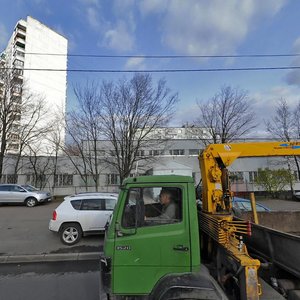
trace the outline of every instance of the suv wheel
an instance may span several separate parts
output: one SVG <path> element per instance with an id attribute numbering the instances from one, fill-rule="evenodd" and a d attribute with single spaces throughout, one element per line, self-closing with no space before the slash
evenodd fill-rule
<path id="1" fill-rule="evenodd" d="M 82 236 L 82 231 L 80 225 L 75 223 L 70 223 L 68 224 L 64 224 L 61 229 L 60 232 L 60 238 L 62 242 L 63 243 L 67 245 L 72 245 L 78 243 Z"/>
<path id="2" fill-rule="evenodd" d="M 37 204 L 37 200 L 35 198 L 31 197 L 25 200 L 25 202 L 26 206 L 29 207 L 33 207 Z"/>

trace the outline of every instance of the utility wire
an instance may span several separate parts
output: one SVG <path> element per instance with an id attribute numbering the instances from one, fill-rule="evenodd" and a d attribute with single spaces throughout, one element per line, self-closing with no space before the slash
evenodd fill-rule
<path id="1" fill-rule="evenodd" d="M 194 58 L 255 58 L 278 57 L 299 57 L 300 53 L 284 54 L 285 53 L 279 54 L 253 54 L 231 55 L 116 55 L 94 54 L 70 54 L 50 53 L 28 52 L 24 53 L 27 55 L 56 56 L 78 57 L 97 58 L 130 58 L 161 59 Z"/>
<path id="2" fill-rule="evenodd" d="M 280 66 L 276 67 L 255 67 L 233 68 L 215 68 L 193 69 L 160 69 L 138 70 L 125 70 L 115 69 L 117 70 L 109 69 L 62 69 L 40 68 L 0 68 L 0 70 L 14 70 L 19 71 L 23 70 L 30 71 L 38 71 L 61 72 L 67 72 L 90 73 L 178 73 L 183 72 L 181 73 L 194 72 L 217 72 L 240 71 L 257 71 L 280 70 L 296 70 L 300 69 L 300 66 Z"/>

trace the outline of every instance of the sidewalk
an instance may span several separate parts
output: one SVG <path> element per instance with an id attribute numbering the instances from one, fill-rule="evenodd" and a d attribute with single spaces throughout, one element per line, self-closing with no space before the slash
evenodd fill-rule
<path id="1" fill-rule="evenodd" d="M 71 261 L 78 261 L 95 260 L 99 260 L 100 258 L 100 252 L 87 252 L 85 253 L 67 253 L 53 254 L 49 254 L 15 255 L 8 255 L 0 256 L 0 265 L 3 264 L 13 263 L 11 264 L 19 263 L 33 263 L 48 262 Z"/>

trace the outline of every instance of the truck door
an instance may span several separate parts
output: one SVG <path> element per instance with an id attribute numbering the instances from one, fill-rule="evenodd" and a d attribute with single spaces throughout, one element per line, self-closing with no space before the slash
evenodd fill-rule
<path id="1" fill-rule="evenodd" d="M 128 190 L 126 200 L 117 217 L 117 231 L 115 237 L 115 241 L 113 265 L 113 293 L 118 294 L 148 294 L 159 280 L 161 278 L 167 274 L 172 273 L 190 272 L 191 256 L 190 249 L 188 212 L 187 197 L 187 192 L 184 186 L 175 186 L 169 185 L 164 186 L 133 187 Z"/>

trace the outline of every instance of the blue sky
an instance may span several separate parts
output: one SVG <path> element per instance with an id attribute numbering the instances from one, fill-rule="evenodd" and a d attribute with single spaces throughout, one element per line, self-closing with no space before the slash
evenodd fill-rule
<path id="1" fill-rule="evenodd" d="M 29 15 L 69 38 L 69 54 L 149 55 L 208 55 L 300 53 L 300 1 L 293 0 L 138 0 L 21 0 L 1 0 L 0 19 L 0 51 L 3 50 L 17 21 Z M 261 124 L 259 130 L 263 129 L 263 121 L 272 115 L 277 101 L 283 96 L 292 107 L 299 101 L 300 75 L 298 71 L 272 71 L 244 72 L 172 73 L 153 74 L 154 80 L 164 77 L 172 91 L 179 93 L 180 101 L 175 119 L 172 121 L 172 125 L 180 125 L 184 122 L 192 122 L 197 116 L 196 100 L 203 101 L 214 95 L 222 85 L 231 85 L 248 91 Z M 90 59 L 69 57 L 69 68 L 130 69 L 138 70 L 149 69 L 175 69 L 230 68 L 262 66 L 279 66 L 300 65 L 300 58 L 281 58 L 187 59 L 173 60 L 141 59 Z M 74 104 L 72 85 L 87 79 L 110 79 L 115 80 L 123 76 L 132 76 L 121 74 L 80 74 L 68 73 L 68 105 L 70 109 Z"/>

